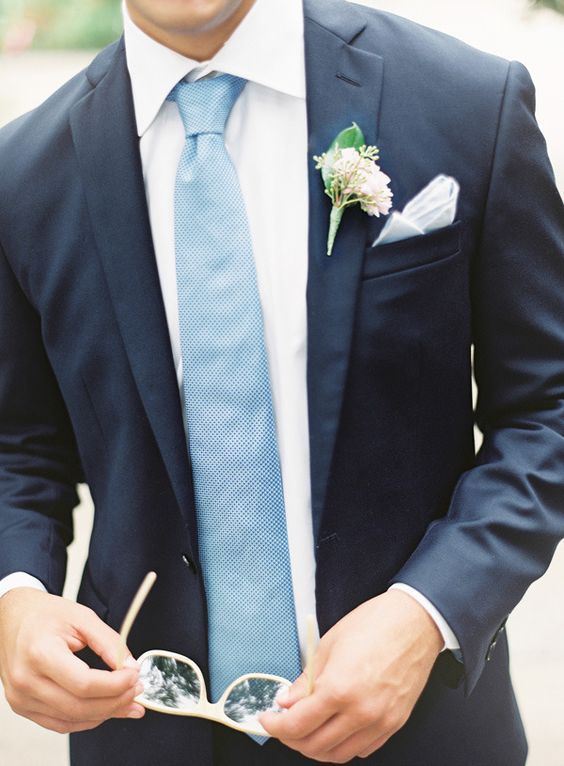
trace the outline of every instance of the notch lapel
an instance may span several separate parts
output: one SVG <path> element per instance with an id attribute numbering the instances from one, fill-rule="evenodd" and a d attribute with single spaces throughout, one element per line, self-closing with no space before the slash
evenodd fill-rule
<path id="1" fill-rule="evenodd" d="M 379 108 L 383 74 L 383 59 L 353 45 L 367 24 L 363 16 L 354 6 L 343 0 L 304 0 L 308 127 L 309 199 L 309 264 L 307 293 L 308 315 L 308 370 L 307 374 L 311 459 L 312 505 L 315 540 L 318 538 L 346 383 L 358 290 L 366 241 L 366 215 L 357 207 L 345 210 L 331 258 L 325 254 L 331 203 L 324 190 L 320 172 L 316 170 L 312 157 L 326 151 L 338 132 L 355 121 L 363 131 L 367 144 L 377 144 Z"/>
<path id="2" fill-rule="evenodd" d="M 78 159 L 97 249 L 101 258 L 112 301 L 134 379 L 193 543 L 196 539 L 196 526 L 193 508 L 190 466 L 184 432 L 181 406 L 164 307 L 154 252 L 147 208 L 129 78 L 122 40 L 108 65 L 104 66 L 107 52 L 90 67 L 88 76 L 95 88 L 72 109 L 70 118 L 72 135 Z"/>

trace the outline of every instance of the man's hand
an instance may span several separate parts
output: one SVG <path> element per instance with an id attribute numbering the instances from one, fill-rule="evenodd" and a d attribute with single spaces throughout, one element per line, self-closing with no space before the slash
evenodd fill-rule
<path id="1" fill-rule="evenodd" d="M 345 763 L 357 756 L 367 757 L 379 748 L 406 723 L 426 683 L 434 663 L 443 646 L 441 634 L 430 616 L 412 597 L 398 590 L 392 590 L 364 603 L 338 622 L 321 640 L 315 659 L 315 685 L 313 694 L 307 697 L 307 679 L 303 673 L 279 704 L 287 710 L 282 714 L 270 713 L 261 716 L 261 723 L 270 734 L 306 756 L 322 762 Z"/>
<path id="2" fill-rule="evenodd" d="M 104 623 L 89 609 L 71 601 L 29 588 L 16 588 L 0 598 L 0 675 L 9 704 L 15 712 L 47 728 L 60 733 L 75 732 L 94 728 L 111 717 L 142 718 L 145 709 L 132 701 L 142 689 L 138 681 L 138 670 L 132 658 L 128 660 L 129 667 L 120 670 L 106 671 L 91 669 L 73 654 L 87 646 L 99 655 L 110 668 L 116 668 L 120 636 Z"/>

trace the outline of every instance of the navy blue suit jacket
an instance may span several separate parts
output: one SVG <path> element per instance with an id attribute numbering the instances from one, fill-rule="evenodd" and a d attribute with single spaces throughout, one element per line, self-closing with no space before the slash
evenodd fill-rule
<path id="1" fill-rule="evenodd" d="M 461 643 L 464 675 L 457 687 L 457 663 L 442 655 L 408 725 L 366 763 L 401 766 L 464 766 L 522 764 L 526 745 L 508 676 L 507 645 L 500 628 L 531 582 L 543 573 L 564 530 L 564 214 L 534 113 L 534 92 L 526 69 L 476 51 L 448 37 L 390 15 L 335 0 L 305 0 L 310 216 L 308 300 L 308 383 L 318 616 L 322 632 L 359 604 L 401 579 L 426 595 L 447 619 Z M 117 42 L 43 105 L 0 131 L 0 577 L 19 569 L 35 575 L 55 594 L 62 590 L 77 482 L 88 481 L 97 511 L 80 599 L 116 627 L 141 577 L 152 568 L 161 576 L 131 635 L 134 653 L 156 646 L 182 652 L 207 667 L 205 603 L 199 569 L 191 477 L 178 392 L 151 237 L 123 42 Z M 440 172 L 457 177 L 462 190 L 457 222 L 445 229 L 396 244 L 371 247 L 384 222 L 351 209 L 344 217 L 332 259 L 324 255 L 330 205 L 311 157 L 325 150 L 336 133 L 355 120 L 370 143 L 379 145 L 383 170 L 391 176 L 396 210 Z M 142 723 L 115 721 L 73 739 L 74 763 L 205 765 L 211 748 L 211 723 L 153 714 Z M 477 417 L 485 442 L 475 457 L 471 379 L 471 344 L 479 389 Z"/>

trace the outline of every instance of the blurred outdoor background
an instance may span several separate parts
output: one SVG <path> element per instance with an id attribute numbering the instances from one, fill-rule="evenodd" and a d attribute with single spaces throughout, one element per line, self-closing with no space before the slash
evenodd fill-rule
<path id="1" fill-rule="evenodd" d="M 409 17 L 421 23 L 450 33 L 481 49 L 523 62 L 529 69 L 537 86 L 538 120 L 545 134 L 561 191 L 564 187 L 564 0 L 404 0 L 365 0 L 366 4 Z M 0 0 L 0 126 L 38 104 L 58 86 L 88 63 L 95 51 L 121 34 L 120 0 Z M 531 588 L 510 619 L 508 630 L 511 645 L 514 682 L 530 743 L 529 766 L 564 766 L 564 546 L 560 547 L 548 574 Z M 68 763 L 66 739 L 41 729 L 13 714 L 0 696 L 0 766 L 64 766 Z M 71 548 L 67 595 L 74 597 L 87 548 L 92 516 L 92 506 L 87 489 L 83 488 L 81 505 L 76 512 L 76 539 Z M 431 764 L 404 764 L 408 766 L 435 766 Z"/>

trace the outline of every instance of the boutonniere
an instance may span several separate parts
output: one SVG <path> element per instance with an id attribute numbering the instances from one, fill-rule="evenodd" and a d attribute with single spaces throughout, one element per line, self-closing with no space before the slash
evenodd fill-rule
<path id="1" fill-rule="evenodd" d="M 362 131 L 355 122 L 348 128 L 339 133 L 327 151 L 320 156 L 313 156 L 317 169 L 321 170 L 326 193 L 332 201 L 332 205 L 326 255 L 331 256 L 334 243 L 345 209 L 359 203 L 362 210 L 371 216 L 387 215 L 392 207 L 392 192 L 389 186 L 391 179 L 382 171 L 377 163 L 380 154 L 377 146 L 367 146 Z"/>

